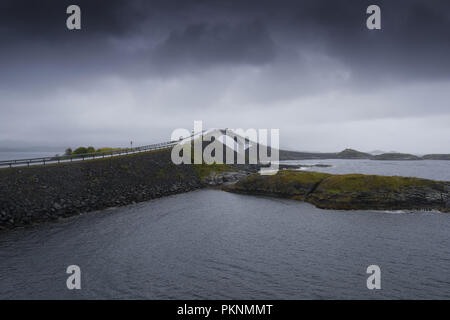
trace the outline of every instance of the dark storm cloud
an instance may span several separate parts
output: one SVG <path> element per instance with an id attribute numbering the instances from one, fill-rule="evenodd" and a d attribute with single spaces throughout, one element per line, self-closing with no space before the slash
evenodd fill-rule
<path id="1" fill-rule="evenodd" d="M 403 76 L 424 77 L 447 77 L 450 73 L 450 61 L 446 58 L 450 53 L 450 3 L 446 1 L 348 1 L 344 2 L 336 1 L 330 3 L 320 2 L 312 8 L 310 12 L 306 11 L 299 17 L 299 27 L 309 31 L 312 37 L 323 43 L 327 53 L 338 58 L 349 66 L 352 70 L 365 73 L 369 79 L 379 75 L 389 77 Z M 379 5 L 382 11 L 382 30 L 373 32 L 367 30 L 361 12 L 365 12 L 365 8 L 372 3 Z"/>
<path id="2" fill-rule="evenodd" d="M 47 0 L 39 1 L 9 0 L 3 0 L 0 6 L 0 16 L 2 27 L 2 40 L 15 41 L 41 41 L 50 42 L 63 40 L 71 33 L 65 28 L 65 23 L 67 16 L 65 13 L 68 6 L 72 4 L 78 4 L 82 9 L 83 24 L 89 25 L 89 31 L 84 29 L 74 35 L 80 36 L 80 40 L 87 39 L 92 36 L 100 34 L 104 35 L 113 34 L 125 34 L 127 30 L 132 30 L 134 23 L 139 21 L 140 15 L 136 8 L 127 1 L 120 0 L 108 1 L 90 1 L 82 0 L 78 1 L 62 0 L 51 1 Z"/>
<path id="3" fill-rule="evenodd" d="M 38 58 L 42 55 L 53 61 L 53 57 L 71 57 L 73 52 L 83 59 L 83 51 L 92 58 L 81 61 L 89 65 L 115 59 L 115 66 L 124 64 L 124 71 L 132 69 L 131 60 L 143 67 L 157 64 L 160 71 L 166 69 L 172 73 L 178 68 L 185 70 L 185 66 L 210 67 L 217 63 L 262 64 L 269 62 L 285 47 L 310 48 L 331 56 L 346 64 L 351 71 L 371 79 L 381 76 L 394 77 L 409 76 L 422 77 L 445 76 L 450 74 L 450 42 L 450 3 L 446 1 L 322 1 L 213 1 L 196 1 L 192 0 L 176 1 L 69 1 L 3 1 L 0 8 L 2 59 L 8 58 L 14 63 L 16 51 L 43 45 L 52 47 L 52 52 L 35 50 L 23 54 L 32 59 L 31 53 Z M 76 2 L 82 9 L 82 31 L 70 32 L 65 27 L 65 7 Z M 365 10 L 372 2 L 382 7 L 382 31 L 368 31 L 365 26 Z M 141 42 L 139 47 L 130 53 L 123 50 L 133 46 L 133 38 Z M 76 57 L 73 61 L 78 68 Z"/>
<path id="4" fill-rule="evenodd" d="M 221 63 L 233 64 L 237 63 L 252 64 L 263 64 L 272 60 L 274 56 L 275 47 L 265 27 L 262 23 L 256 21 L 244 24 L 239 24 L 235 26 L 224 24 L 193 24 L 180 31 L 172 31 L 168 37 L 164 42 L 157 46 L 154 57 L 157 64 L 170 65 L 176 68 L 178 65 L 189 64 L 193 64 L 197 66 L 206 66 Z"/>
<path id="5" fill-rule="evenodd" d="M 292 141 L 280 143 L 294 145 L 297 136 L 309 136 L 307 143 L 334 150 L 342 145 L 358 147 L 372 138 L 359 132 L 361 128 L 371 128 L 370 132 L 382 143 L 369 149 L 384 148 L 395 134 L 385 129 L 398 123 L 404 136 L 395 145 L 386 146 L 394 150 L 409 144 L 408 135 L 419 137 L 410 129 L 412 123 L 441 137 L 450 136 L 445 120 L 450 120 L 448 106 L 450 87 L 450 2 L 409 0 L 400 1 L 372 0 L 309 1 L 293 0 L 167 0 L 155 1 L 133 0 L 59 0 L 49 1 L 1 0 L 0 7 L 0 140 L 17 138 L 67 141 L 118 141 L 127 135 L 140 136 L 145 144 L 149 135 L 165 141 L 168 132 L 177 126 L 190 126 L 195 118 L 206 120 L 208 126 L 279 127 Z M 82 30 L 69 32 L 66 27 L 66 7 L 77 3 L 82 9 Z M 366 25 L 366 7 L 374 3 L 381 7 L 382 30 L 367 30 Z M 435 140 L 430 133 L 424 145 L 441 152 L 440 146 L 450 141 Z"/>

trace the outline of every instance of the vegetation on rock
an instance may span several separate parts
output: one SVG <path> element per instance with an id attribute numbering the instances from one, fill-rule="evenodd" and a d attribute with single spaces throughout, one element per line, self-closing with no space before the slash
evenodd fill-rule
<path id="1" fill-rule="evenodd" d="M 231 186 L 225 188 L 225 190 L 237 192 L 267 195 L 274 195 L 283 197 L 294 198 L 298 200 L 304 200 L 307 195 L 314 190 L 321 181 L 330 175 L 325 173 L 313 172 L 306 172 L 283 170 L 274 175 L 263 175 L 255 174 L 243 179 Z"/>
<path id="2" fill-rule="evenodd" d="M 252 194 L 277 196 L 306 201 L 324 209 L 379 209 L 386 210 L 417 209 L 450 211 L 450 182 L 437 181 L 407 177 L 354 174 L 336 175 L 313 172 L 304 172 L 284 170 L 272 176 L 263 176 L 256 174 L 243 179 L 234 185 L 225 187 L 224 190 L 234 192 Z"/>
<path id="3" fill-rule="evenodd" d="M 336 209 L 383 209 L 387 210 L 412 209 L 442 209 L 446 207 L 446 203 L 443 199 L 448 196 L 448 189 L 446 192 L 446 182 L 407 177 L 354 174 L 348 174 L 346 175 L 333 175 L 321 182 L 316 189 L 314 193 L 310 195 L 307 201 L 321 208 Z"/>
<path id="4" fill-rule="evenodd" d="M 79 147 L 73 151 L 72 150 L 71 148 L 67 148 L 65 151 L 64 155 L 67 156 L 74 156 L 78 155 L 89 154 L 99 152 L 109 152 L 122 150 L 119 148 L 113 148 L 107 147 L 96 149 L 94 147 L 90 146 L 88 147 Z"/>
<path id="5" fill-rule="evenodd" d="M 235 171 L 235 169 L 225 164 L 216 164 L 218 163 L 210 164 L 203 163 L 201 164 L 193 164 L 193 167 L 195 171 L 200 179 L 204 179 L 208 177 L 212 174 L 219 174 L 225 172 Z"/>

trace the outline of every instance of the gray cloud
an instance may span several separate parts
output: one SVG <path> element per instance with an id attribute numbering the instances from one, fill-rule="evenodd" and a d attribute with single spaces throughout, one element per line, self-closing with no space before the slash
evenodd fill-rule
<path id="1" fill-rule="evenodd" d="M 449 152 L 444 135 L 450 136 L 449 126 L 434 124 L 450 117 L 448 108 L 450 80 L 450 3 L 446 1 L 323 1 L 240 1 L 236 0 L 132 1 L 7 1 L 0 2 L 0 114 L 0 140 L 27 140 L 56 145 L 67 144 L 121 144 L 132 138 L 144 144 L 166 139 L 174 128 L 181 126 L 189 128 L 195 119 L 203 119 L 206 126 L 243 127 L 277 127 L 281 129 L 282 145 L 294 149 L 334 150 L 350 145 L 364 149 L 395 149 L 409 151 Z M 75 2 L 82 8 L 82 30 L 74 32 L 65 29 L 66 7 Z M 382 9 L 382 30 L 370 31 L 365 28 L 365 8 L 374 2 Z M 406 132 L 423 144 L 409 144 L 410 139 L 404 134 L 393 135 L 390 130 L 397 122 L 400 132 Z M 411 130 L 412 125 L 420 125 L 421 130 Z M 363 132 L 368 127 L 376 136 Z M 437 133 L 433 137 L 423 131 Z"/>
<path id="2" fill-rule="evenodd" d="M 172 69 L 185 65 L 197 68 L 213 66 L 219 64 L 253 64 L 257 65 L 271 62 L 275 54 L 275 47 L 264 25 L 265 24 L 256 21 L 248 23 L 235 25 L 221 24 L 194 24 L 186 26 L 182 31 L 172 31 L 167 38 L 155 48 L 154 57 L 154 62 L 158 65 L 168 66 Z"/>

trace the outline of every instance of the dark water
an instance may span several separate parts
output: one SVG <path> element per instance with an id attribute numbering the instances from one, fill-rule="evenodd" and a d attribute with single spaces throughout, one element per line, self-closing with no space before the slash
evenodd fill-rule
<path id="1" fill-rule="evenodd" d="M 357 173 L 393 176 L 406 176 L 437 180 L 450 181 L 450 161 L 440 160 L 397 161 L 361 160 L 329 159 L 324 160 L 303 160 L 281 161 L 284 164 L 306 165 L 321 164 L 327 164 L 332 166 L 323 168 L 319 167 L 305 167 L 301 170 L 312 171 L 319 171 L 328 173 L 339 174 Z"/>
<path id="2" fill-rule="evenodd" d="M 56 152 L 58 151 L 21 151 L 0 151 L 0 160 L 9 160 L 26 159 L 33 158 L 52 157 L 56 155 L 56 154 L 63 155 L 65 151 Z"/>
<path id="3" fill-rule="evenodd" d="M 294 201 L 231 194 L 215 190 L 201 190 L 126 207 L 88 214 L 61 222 L 0 234 L 0 298 L 165 298 L 233 298 L 237 299 L 270 298 L 292 299 L 305 298 L 450 298 L 450 215 L 438 213 L 395 213 L 360 211 L 344 212 L 319 210 L 308 204 Z M 66 267 L 73 264 L 81 266 L 82 290 L 66 290 Z M 366 267 L 372 263 L 381 267 L 381 290 L 368 290 L 366 286 Z"/>

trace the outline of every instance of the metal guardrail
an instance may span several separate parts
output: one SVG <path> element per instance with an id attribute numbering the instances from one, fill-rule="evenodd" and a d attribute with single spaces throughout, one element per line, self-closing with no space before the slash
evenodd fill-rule
<path id="1" fill-rule="evenodd" d="M 28 166 L 38 164 L 44 164 L 67 162 L 88 160 L 89 159 L 104 158 L 109 156 L 111 157 L 119 155 L 136 153 L 141 152 L 162 149 L 174 146 L 178 142 L 174 141 L 169 141 L 171 142 L 166 142 L 155 144 L 138 147 L 107 151 L 73 155 L 68 155 L 48 157 L 36 158 L 23 159 L 9 160 L 0 160 L 0 167 L 9 167 Z"/>
<path id="2" fill-rule="evenodd" d="M 8 160 L 0 160 L 0 168 L 5 167 L 11 167 L 28 166 L 36 164 L 47 164 L 56 163 L 77 161 L 81 161 L 90 159 L 103 158 L 109 156 L 113 157 L 118 155 L 129 154 L 147 151 L 162 149 L 171 147 L 179 143 L 184 140 L 188 139 L 192 139 L 197 133 L 192 133 L 191 135 L 186 137 L 181 138 L 177 141 L 172 141 L 137 147 L 131 148 L 125 148 L 117 150 L 89 153 L 85 154 L 69 155 L 35 158 L 24 159 Z M 222 128 L 220 132 L 224 131 Z M 203 132 L 207 132 L 204 129 Z"/>

